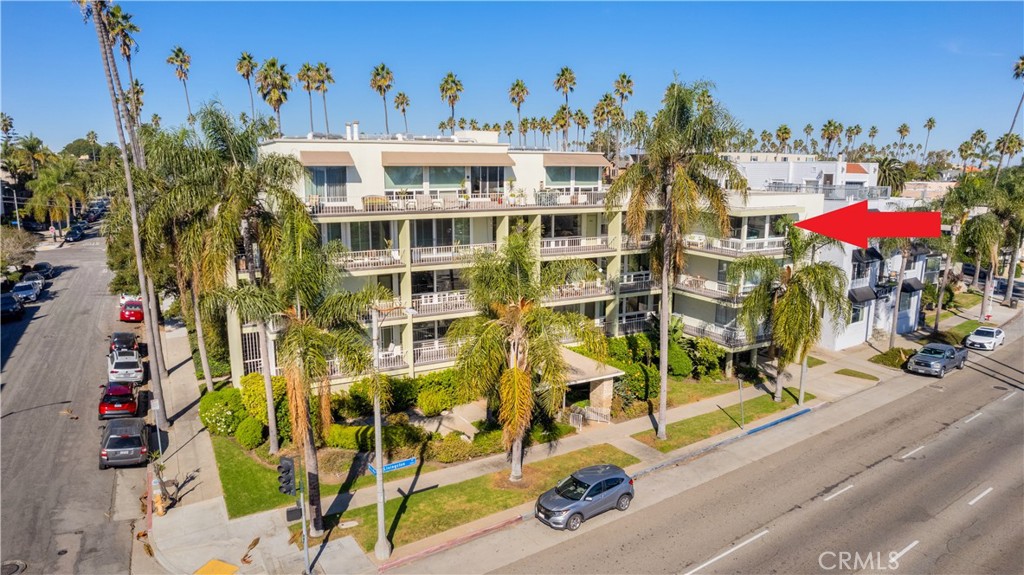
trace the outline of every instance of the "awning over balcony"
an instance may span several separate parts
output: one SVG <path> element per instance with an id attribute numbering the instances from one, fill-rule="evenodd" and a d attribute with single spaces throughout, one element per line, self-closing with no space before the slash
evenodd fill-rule
<path id="1" fill-rule="evenodd" d="M 343 151 L 302 151 L 300 154 L 300 162 L 305 166 L 354 166 L 354 161 L 349 152 Z"/>
<path id="2" fill-rule="evenodd" d="M 909 278 L 904 280 L 902 287 L 902 291 L 909 292 L 914 292 L 923 290 L 925 286 L 920 279 L 916 278 Z"/>
<path id="3" fill-rule="evenodd" d="M 850 290 L 848 295 L 850 300 L 854 303 L 860 304 L 877 299 L 877 293 L 870 287 L 858 287 Z"/>
<path id="4" fill-rule="evenodd" d="M 852 252 L 852 261 L 858 263 L 869 263 L 873 261 L 881 261 L 885 259 L 880 252 L 874 247 L 871 247 L 865 250 L 859 249 Z"/>
<path id="5" fill-rule="evenodd" d="M 472 152 L 388 152 L 381 152 L 382 166 L 387 167 L 408 167 L 412 166 L 427 167 L 462 167 L 466 166 L 503 167 L 510 167 L 514 165 L 512 158 L 506 152 L 494 153 Z"/>
<path id="6" fill-rule="evenodd" d="M 543 153 L 543 167 L 611 167 L 610 163 L 602 154 L 594 153 Z"/>
<path id="7" fill-rule="evenodd" d="M 587 357 L 563 347 L 559 349 L 567 365 L 566 381 L 569 385 L 586 383 L 605 380 L 624 375 L 624 372 L 611 366 Z"/>
<path id="8" fill-rule="evenodd" d="M 931 255 L 933 254 L 932 250 L 928 247 L 924 245 L 919 244 L 914 246 L 911 250 L 911 257 L 917 257 L 923 255 Z"/>

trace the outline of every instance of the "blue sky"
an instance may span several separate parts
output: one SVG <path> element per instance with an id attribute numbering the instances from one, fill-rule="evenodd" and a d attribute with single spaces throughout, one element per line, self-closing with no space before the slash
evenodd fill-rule
<path id="1" fill-rule="evenodd" d="M 590 112 L 621 71 L 634 77 L 635 94 L 626 104 L 628 115 L 637 109 L 656 110 L 664 88 L 677 73 L 681 80 L 709 79 L 717 84 L 717 96 L 744 125 L 758 132 L 787 123 L 797 139 L 808 121 L 817 128 L 828 119 L 868 127 L 878 125 L 881 144 L 895 139 L 896 126 L 906 121 L 912 130 L 909 141 L 924 142 L 924 120 L 937 120 L 929 147 L 954 149 L 976 129 L 984 129 L 992 139 L 1007 130 L 1024 83 L 1012 79 L 1012 62 L 1024 51 L 1024 3 L 283 3 L 283 2 L 123 2 L 142 30 L 137 36 L 141 50 L 132 59 L 135 73 L 145 86 L 144 118 L 160 114 L 164 125 L 183 123 L 186 115 L 182 86 L 165 60 L 174 44 L 181 44 L 193 56 L 188 87 L 193 106 L 217 98 L 233 112 L 249 111 L 249 97 L 244 81 L 233 69 L 241 50 L 263 59 L 274 55 L 294 74 L 303 62 L 327 61 L 337 82 L 327 92 L 333 132 L 342 131 L 345 121 L 361 120 L 363 132 L 383 132 L 383 102 L 368 86 L 373 65 L 386 62 L 395 75 L 394 91 L 388 96 L 392 132 L 401 127 L 401 118 L 389 101 L 397 90 L 411 97 L 410 132 L 436 133 L 438 122 L 448 116 L 437 84 L 450 69 L 459 76 L 465 88 L 455 117 L 477 118 L 481 123 L 516 119 L 506 91 L 515 78 L 523 78 L 531 93 L 523 107 L 524 116 L 552 115 L 563 98 L 551 85 L 559 67 L 572 66 L 579 81 L 569 103 Z M 33 132 L 55 150 L 95 129 L 102 141 L 116 140 L 93 27 L 85 25 L 72 2 L 0 2 L 0 108 L 13 117 L 18 134 Z M 290 135 L 308 132 L 308 100 L 297 84 L 282 111 L 284 131 Z M 316 129 L 323 130 L 322 104 L 314 99 Z M 257 111 L 271 109 L 257 99 Z"/>

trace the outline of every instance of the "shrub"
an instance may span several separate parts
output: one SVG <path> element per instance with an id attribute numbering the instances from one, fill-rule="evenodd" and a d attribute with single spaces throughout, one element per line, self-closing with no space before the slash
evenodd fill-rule
<path id="1" fill-rule="evenodd" d="M 454 406 L 448 395 L 443 390 L 435 388 L 427 388 L 420 391 L 417 400 L 417 405 L 426 417 L 432 417 L 440 414 L 441 412 Z"/>
<path id="2" fill-rule="evenodd" d="M 405 411 L 413 407 L 416 403 L 418 395 L 420 389 L 418 379 L 402 378 L 390 378 L 391 390 L 391 404 L 389 410 L 392 413 Z"/>
<path id="3" fill-rule="evenodd" d="M 328 427 L 325 439 L 326 445 L 330 447 L 360 451 L 369 451 L 373 449 L 374 441 L 373 426 L 349 426 L 333 424 Z"/>
<path id="4" fill-rule="evenodd" d="M 636 401 L 644 401 L 658 397 L 660 390 L 660 380 L 657 367 L 634 363 L 617 366 L 626 373 L 614 385 L 614 393 L 622 397 L 626 406 Z"/>
<path id="5" fill-rule="evenodd" d="M 927 337 L 927 341 L 934 343 L 940 343 L 958 346 L 961 344 L 963 338 L 949 331 L 939 331 L 930 333 Z"/>
<path id="6" fill-rule="evenodd" d="M 450 432 L 440 443 L 433 446 L 433 453 L 436 460 L 442 463 L 454 463 L 469 460 L 473 455 L 473 445 L 464 439 L 462 434 L 458 432 Z"/>
<path id="7" fill-rule="evenodd" d="M 903 367 L 909 357 L 913 355 L 917 352 L 912 349 L 894 347 L 887 351 L 869 358 L 869 361 L 878 364 L 885 365 L 892 368 L 899 369 Z"/>
<path id="8" fill-rule="evenodd" d="M 235 438 L 243 448 L 249 450 L 254 449 L 263 443 L 265 439 L 265 427 L 261 422 L 251 417 L 246 417 L 238 426 L 235 432 Z"/>
<path id="9" fill-rule="evenodd" d="M 503 433 L 501 429 L 490 429 L 492 430 L 482 431 L 477 433 L 472 440 L 473 450 L 473 456 L 483 456 L 502 452 L 505 450 L 502 439 Z"/>
<path id="10" fill-rule="evenodd" d="M 687 377 L 693 372 L 693 365 L 686 350 L 673 340 L 670 340 L 668 346 L 668 372 L 673 375 L 683 377 Z"/>
<path id="11" fill-rule="evenodd" d="M 721 374 L 720 368 L 721 362 L 725 355 L 725 351 L 717 344 L 707 337 L 697 337 L 689 340 L 688 347 L 688 353 L 693 365 L 695 375 L 699 378 L 713 378 L 717 379 Z"/>
<path id="12" fill-rule="evenodd" d="M 267 426 L 267 415 L 266 396 L 264 380 L 262 373 L 248 373 L 240 379 L 241 397 L 249 416 Z M 287 394 L 286 390 L 287 384 L 284 376 L 273 376 L 271 380 L 273 391 L 275 410 L 287 410 Z"/>
<path id="13" fill-rule="evenodd" d="M 232 435 L 242 420 L 248 416 L 242 401 L 240 391 L 232 387 L 206 394 L 199 401 L 199 415 L 202 422 L 212 435 Z"/>

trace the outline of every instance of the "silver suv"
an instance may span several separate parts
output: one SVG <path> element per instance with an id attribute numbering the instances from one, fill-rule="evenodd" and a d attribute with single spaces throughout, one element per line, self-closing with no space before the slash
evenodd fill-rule
<path id="1" fill-rule="evenodd" d="M 140 418 L 128 418 L 112 421 L 102 428 L 99 458 L 99 469 L 103 470 L 115 466 L 127 466 L 145 464 L 149 459 L 148 450 L 149 431 L 144 419 Z"/>
<path id="2" fill-rule="evenodd" d="M 559 482 L 557 486 L 541 495 L 536 504 L 535 514 L 538 519 L 551 527 L 573 531 L 579 528 L 583 521 L 613 508 L 624 511 L 628 508 L 634 495 L 633 480 L 620 467 L 613 465 L 598 465 L 581 469 Z"/>

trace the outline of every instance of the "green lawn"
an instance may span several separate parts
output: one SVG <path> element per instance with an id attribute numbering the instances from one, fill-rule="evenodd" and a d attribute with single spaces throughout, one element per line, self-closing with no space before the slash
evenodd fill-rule
<path id="1" fill-rule="evenodd" d="M 813 356 L 807 356 L 808 367 L 811 368 L 816 367 L 822 365 L 826 363 L 826 361 L 820 359 Z"/>
<path id="2" fill-rule="evenodd" d="M 415 492 L 407 498 L 393 498 L 385 503 L 385 514 L 390 538 L 394 546 L 401 546 L 533 500 L 561 479 L 579 468 L 600 463 L 608 463 L 626 467 L 640 461 L 608 444 L 601 444 L 550 458 L 524 467 L 524 478 L 518 483 L 509 483 L 506 470 L 431 489 Z M 348 529 L 334 529 L 332 536 L 352 535 L 365 550 L 373 549 L 376 539 L 376 505 L 371 505 L 345 511 L 342 515 L 329 516 L 324 519 L 328 527 L 335 525 L 340 521 L 357 521 L 358 525 Z M 300 527 L 294 524 L 291 531 L 298 534 Z"/>
<path id="3" fill-rule="evenodd" d="M 665 453 L 739 427 L 740 408 L 738 404 L 730 407 L 669 424 L 666 428 L 668 438 L 663 441 L 657 439 L 655 431 L 650 430 L 634 434 L 633 438 Z M 782 402 L 776 403 L 770 395 L 764 395 L 744 402 L 744 414 L 745 422 L 750 422 L 783 410 L 796 404 L 798 390 L 791 388 L 785 388 Z M 813 400 L 815 396 L 810 393 L 805 393 L 805 401 Z"/>
<path id="4" fill-rule="evenodd" d="M 951 307 L 956 308 L 955 310 L 944 310 L 940 315 L 940 322 L 945 320 L 974 306 L 979 304 L 982 300 L 982 294 L 971 292 L 962 292 L 955 295 Z M 930 319 L 929 324 L 933 319 L 935 314 L 929 314 Z"/>
<path id="5" fill-rule="evenodd" d="M 995 324 L 993 324 L 976 320 L 967 320 L 947 330 L 950 333 L 956 336 L 958 340 L 961 340 L 978 328 L 984 326 L 990 326 Z"/>
<path id="6" fill-rule="evenodd" d="M 867 373 L 845 368 L 838 370 L 835 373 L 861 379 L 873 381 L 879 381 L 879 378 Z"/>
<path id="7" fill-rule="evenodd" d="M 668 403 L 669 407 L 683 405 L 737 390 L 737 384 L 733 382 L 726 383 L 710 382 L 688 379 L 682 380 L 675 378 L 670 378 L 669 384 Z M 749 388 L 749 383 L 744 385 Z"/>

